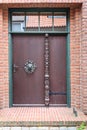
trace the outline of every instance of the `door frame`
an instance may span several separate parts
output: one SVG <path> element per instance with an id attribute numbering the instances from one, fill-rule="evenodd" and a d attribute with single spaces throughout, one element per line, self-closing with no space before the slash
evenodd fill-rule
<path id="1" fill-rule="evenodd" d="M 44 8 L 42 9 L 38 8 L 40 9 L 36 8 L 38 9 L 34 8 L 26 9 L 27 8 L 22 9 L 24 8 L 20 9 L 22 8 L 18 9 L 18 8 L 16 9 L 13 8 L 9 9 L 8 21 L 9 27 L 8 26 L 9 33 L 8 38 L 9 36 L 9 42 L 8 40 L 9 44 L 9 107 L 13 107 L 13 80 L 12 76 L 13 78 L 12 70 L 13 66 L 12 68 L 13 65 L 12 60 L 13 49 L 12 44 L 12 34 L 16 33 L 17 34 L 24 34 L 28 33 L 30 36 L 31 34 L 35 35 L 39 34 L 40 35 L 41 33 L 43 34 L 48 33 L 52 35 L 66 35 L 67 39 L 66 41 L 67 43 L 66 42 L 67 47 L 66 45 L 67 50 L 67 54 L 65 55 L 67 55 L 66 59 L 67 65 L 66 69 L 67 71 L 67 80 L 66 78 L 67 82 L 67 107 L 71 107 L 71 93 L 70 78 L 70 9 L 68 8 L 58 8 L 60 9 L 56 8 Z M 56 33 L 54 32 L 31 32 L 33 33 L 29 32 L 12 32 L 11 24 L 12 18 L 12 12 L 28 11 L 32 12 L 39 11 L 37 10 L 44 12 L 52 12 L 52 10 L 59 12 L 62 11 L 66 12 L 67 16 L 67 30 L 64 32 L 56 32 Z"/>

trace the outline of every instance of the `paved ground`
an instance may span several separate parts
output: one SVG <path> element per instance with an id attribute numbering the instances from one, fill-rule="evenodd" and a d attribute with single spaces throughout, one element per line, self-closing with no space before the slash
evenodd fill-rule
<path id="1" fill-rule="evenodd" d="M 11 108 L 1 109 L 0 112 L 0 126 L 65 126 L 63 125 L 70 126 L 82 124 L 80 123 L 84 121 L 86 122 L 87 120 L 87 116 L 82 113 L 83 112 L 78 111 L 78 115 L 76 118 L 75 115 L 74 116 L 73 112 L 72 108 L 50 107 L 49 108 L 43 107 L 13 107 L 15 108 Z"/>

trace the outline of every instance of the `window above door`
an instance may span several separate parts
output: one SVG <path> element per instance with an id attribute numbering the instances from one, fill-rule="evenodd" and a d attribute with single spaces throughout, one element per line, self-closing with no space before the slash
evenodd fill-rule
<path id="1" fill-rule="evenodd" d="M 54 9 L 49 10 L 49 9 L 46 10 L 42 9 L 44 10 L 39 10 L 39 9 L 34 11 L 29 10 L 23 9 L 25 10 L 21 9 L 18 11 L 15 9 L 10 9 L 10 32 L 28 32 L 26 33 L 31 32 L 39 33 L 41 32 L 45 33 L 48 32 L 52 32 L 50 33 L 57 32 L 55 33 L 60 32 L 64 33 L 66 32 L 67 34 L 68 30 L 68 11 L 66 10 L 62 11 L 62 10 L 59 11 L 58 9 L 54 10 Z"/>

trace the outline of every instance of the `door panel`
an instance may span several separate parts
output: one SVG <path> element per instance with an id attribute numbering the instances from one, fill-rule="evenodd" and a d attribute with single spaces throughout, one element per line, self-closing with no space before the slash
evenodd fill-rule
<path id="1" fill-rule="evenodd" d="M 51 36 L 49 37 L 50 49 L 50 104 L 66 104 L 66 37 L 64 36 Z"/>
<path id="2" fill-rule="evenodd" d="M 44 105 L 45 107 L 45 97 L 47 93 L 46 94 L 45 81 L 45 71 L 46 65 L 49 65 L 49 91 L 47 91 L 50 99 L 50 104 L 54 105 L 63 104 L 67 104 L 67 97 L 66 92 L 67 92 L 66 73 L 66 65 L 67 67 L 66 58 L 66 36 L 48 36 L 46 40 L 44 35 L 34 35 L 22 34 L 13 34 L 12 38 L 13 40 L 13 65 L 15 64 L 17 67 L 13 73 L 13 104 L 16 105 L 20 106 L 21 105 Z M 24 67 L 25 63 L 29 60 L 30 60 L 36 63 L 37 68 L 36 69 L 33 73 L 29 74 L 25 72 Z M 48 63 L 50 64 L 45 63 L 46 61 L 45 60 L 46 56 L 45 55 L 47 52 L 49 55 L 47 60 L 49 60 Z M 46 51 L 49 50 L 49 53 Z M 48 47 L 47 49 L 47 45 L 48 43 Z M 47 43 L 44 42 L 49 42 Z"/>
<path id="3" fill-rule="evenodd" d="M 15 74 L 13 71 L 13 104 L 44 104 L 44 38 L 43 36 L 39 36 L 21 35 L 15 35 L 17 34 L 13 35 L 13 64 L 14 64 L 20 67 L 18 69 L 17 67 Z M 28 61 L 26 60 L 30 60 L 36 63 L 37 67 L 37 69 L 31 74 L 26 73 L 24 70 L 24 64 Z"/>

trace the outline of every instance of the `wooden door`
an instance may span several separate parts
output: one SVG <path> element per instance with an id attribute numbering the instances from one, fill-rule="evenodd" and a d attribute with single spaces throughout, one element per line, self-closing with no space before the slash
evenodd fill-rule
<path id="1" fill-rule="evenodd" d="M 23 35 L 19 34 L 15 34 L 12 36 L 13 42 L 13 105 L 16 106 L 34 106 L 34 105 L 38 106 L 53 105 L 53 106 L 61 104 L 60 105 L 68 104 L 67 103 L 67 96 L 66 91 L 67 93 L 67 88 L 66 77 L 67 79 L 66 73 L 66 69 L 67 65 L 66 60 L 66 36 L 58 36 L 54 35 L 48 36 L 46 34 L 46 38 L 44 35 L 29 35 L 27 34 Z M 33 61 L 34 64 L 35 62 L 36 67 L 33 73 L 27 73 L 24 68 L 27 61 Z"/>
<path id="2" fill-rule="evenodd" d="M 67 91 L 66 76 L 66 69 L 67 65 L 66 60 L 66 36 L 51 36 L 49 37 L 50 51 L 50 104 L 58 105 L 59 104 L 67 104 L 66 97 L 67 97 L 66 93 Z"/>
<path id="3" fill-rule="evenodd" d="M 44 103 L 44 36 L 38 35 L 39 36 L 35 35 L 31 36 L 32 35 L 21 35 L 15 34 L 12 36 L 13 42 L 13 105 L 16 106 L 26 106 L 35 105 L 36 103 L 37 107 L 39 105 L 43 105 Z M 25 64 L 29 61 L 29 60 L 36 64 L 37 67 L 36 68 L 33 73 L 27 73 L 24 69 Z"/>

